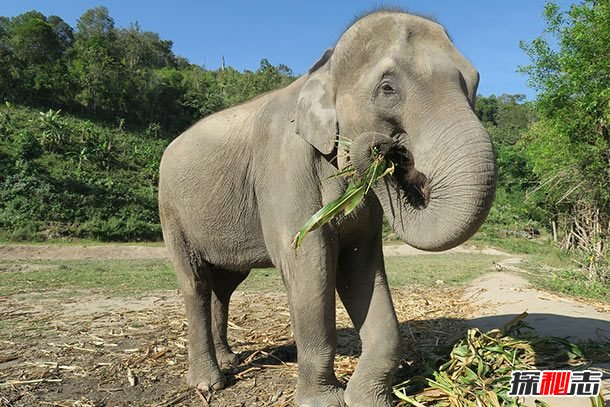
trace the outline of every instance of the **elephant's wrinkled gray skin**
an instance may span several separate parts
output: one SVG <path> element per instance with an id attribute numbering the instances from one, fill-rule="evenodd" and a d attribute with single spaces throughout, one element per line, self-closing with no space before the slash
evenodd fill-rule
<path id="1" fill-rule="evenodd" d="M 479 74 L 456 50 L 442 27 L 433 21 L 399 12 L 379 11 L 359 19 L 341 37 L 334 50 L 328 50 L 309 72 L 287 87 L 203 119 L 175 140 L 166 150 L 161 163 L 159 198 L 163 232 L 184 296 L 189 327 L 189 361 L 188 384 L 203 389 L 221 389 L 225 383 L 220 367 L 238 362 L 227 342 L 227 315 L 230 295 L 252 268 L 275 265 L 281 272 L 288 294 L 299 365 L 296 399 L 300 406 L 390 406 L 389 385 L 401 355 L 401 340 L 384 269 L 381 236 L 383 210 L 400 236 L 409 244 L 427 250 L 444 250 L 459 244 L 472 235 L 484 220 L 493 200 L 496 173 L 491 141 L 472 112 Z M 306 220 L 324 204 L 338 197 L 346 189 L 346 180 L 328 177 L 347 164 L 345 156 L 335 150 L 337 135 L 353 140 L 351 155 L 354 166 L 362 171 L 370 157 L 371 146 L 387 152 L 398 168 L 393 177 L 380 182 L 355 211 L 309 234 L 296 254 L 290 242 Z M 341 389 L 333 371 L 336 338 L 335 313 L 336 289 L 362 339 L 362 354 L 357 368 L 345 389 Z"/>

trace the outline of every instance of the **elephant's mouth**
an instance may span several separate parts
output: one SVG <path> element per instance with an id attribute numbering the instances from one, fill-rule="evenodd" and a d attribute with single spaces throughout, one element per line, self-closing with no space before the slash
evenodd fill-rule
<path id="1" fill-rule="evenodd" d="M 474 116 L 473 121 L 467 121 L 452 130 L 454 136 L 444 133 L 445 140 L 450 138 L 454 143 L 441 145 L 437 138 L 422 144 L 421 138 L 398 132 L 390 135 L 370 132 L 359 135 L 352 140 L 349 152 L 349 158 L 357 174 L 365 174 L 374 162 L 374 153 L 383 156 L 394 163 L 394 173 L 389 177 L 385 177 L 372 188 L 375 193 L 391 226 L 405 242 L 417 248 L 432 251 L 445 250 L 460 244 L 473 235 L 485 219 L 493 200 L 496 172 L 492 145 L 488 135 Z"/>
<path id="2" fill-rule="evenodd" d="M 409 137 L 402 131 L 391 136 L 375 132 L 360 133 L 354 140 L 350 150 L 350 160 L 359 174 L 365 174 L 373 163 L 373 151 L 377 151 L 394 164 L 394 172 L 388 180 L 404 207 L 410 207 L 416 210 L 422 210 L 429 206 L 431 195 L 431 185 L 428 177 L 416 169 L 414 157 L 409 148 Z"/>
<path id="3" fill-rule="evenodd" d="M 422 173 L 415 168 L 415 162 L 413 156 L 407 148 L 403 144 L 396 140 L 395 144 L 386 154 L 387 159 L 394 163 L 395 167 L 392 178 L 401 196 L 409 205 L 415 209 L 425 209 L 428 205 L 430 201 L 430 184 L 428 178 Z"/>

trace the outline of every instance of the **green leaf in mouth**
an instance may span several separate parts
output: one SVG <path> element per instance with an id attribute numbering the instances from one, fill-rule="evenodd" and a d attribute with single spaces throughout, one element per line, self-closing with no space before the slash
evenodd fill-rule
<path id="1" fill-rule="evenodd" d="M 338 198 L 326 204 L 309 218 L 295 236 L 292 241 L 293 248 L 297 251 L 306 235 L 310 232 L 329 222 L 340 214 L 347 215 L 353 211 L 361 202 L 372 186 L 383 177 L 393 174 L 395 166 L 393 162 L 387 159 L 373 146 L 371 153 L 373 159 L 370 165 L 362 175 L 358 175 L 354 167 L 349 165 L 335 174 L 328 178 L 342 176 L 350 178 L 348 185 L 344 193 Z M 341 142 L 348 147 L 352 146 L 348 141 Z"/>

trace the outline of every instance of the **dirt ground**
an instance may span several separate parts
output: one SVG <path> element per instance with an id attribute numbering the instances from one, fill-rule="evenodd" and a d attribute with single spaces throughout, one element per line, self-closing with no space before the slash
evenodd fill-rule
<path id="1" fill-rule="evenodd" d="M 201 394 L 186 388 L 184 380 L 187 367 L 186 324 L 182 302 L 176 292 L 168 292 L 158 296 L 133 299 L 108 298 L 94 293 L 82 292 L 72 298 L 69 293 L 58 298 L 29 298 L 19 295 L 0 299 L 0 317 L 11 322 L 0 335 L 0 405 L 7 406 L 125 406 L 134 405 L 157 406 L 278 406 L 293 405 L 293 393 L 296 382 L 296 350 L 290 329 L 287 299 L 284 293 L 250 294 L 236 293 L 232 303 L 229 335 L 241 362 L 237 369 L 227 372 L 230 385 L 225 390 L 212 394 Z M 410 365 L 421 355 L 442 343 L 456 339 L 464 330 L 463 319 L 473 310 L 470 305 L 460 300 L 461 289 L 427 289 L 395 289 L 394 296 L 409 359 L 404 361 L 401 376 L 407 377 Z M 353 371 L 359 351 L 359 341 L 342 307 L 338 305 L 338 353 L 335 365 L 339 378 L 345 382 Z"/>
<path id="2" fill-rule="evenodd" d="M 113 245 L 0 245 L 0 259 L 9 260 L 121 260 L 144 259 L 162 259 L 167 258 L 167 252 L 164 246 Z M 384 246 L 384 255 L 391 256 L 424 255 L 435 253 L 422 251 L 403 244 Z M 466 253 L 500 255 L 508 255 L 508 253 L 492 248 L 481 249 L 468 246 L 459 246 L 445 253 Z"/>
<path id="3" fill-rule="evenodd" d="M 167 252 L 164 246 L 113 245 L 28 245 L 13 244 L 9 245 L 0 245 L 0 259 L 11 260 L 119 260 L 142 259 L 163 259 L 167 257 Z"/>
<path id="4" fill-rule="evenodd" d="M 186 324 L 180 295 L 174 291 L 157 292 L 152 296 L 126 298 L 104 295 L 94 291 L 66 292 L 46 292 L 41 294 L 0 297 L 0 406 L 209 406 L 293 406 L 293 394 L 296 381 L 296 349 L 292 336 L 285 293 L 235 293 L 232 303 L 229 331 L 230 340 L 240 357 L 240 365 L 227 373 L 229 385 L 225 390 L 211 394 L 188 389 L 183 381 L 187 367 Z M 511 287 L 512 281 L 501 272 L 464 289 L 441 286 L 428 288 L 407 286 L 392 291 L 405 345 L 405 356 L 396 378 L 397 382 L 413 374 L 419 361 L 439 345 L 450 343 L 462 335 L 473 320 L 481 323 L 494 324 L 490 316 L 518 314 L 526 308 L 532 313 L 531 303 L 519 303 L 518 298 L 507 297 L 506 293 L 528 293 L 534 296 L 549 296 L 526 286 Z M 120 246 L 0 246 L 0 258 L 13 260 L 28 259 L 120 259 L 165 258 L 164 247 Z M 359 341 L 342 306 L 337 303 L 338 349 L 334 367 L 341 381 L 348 380 L 354 369 L 359 351 Z M 574 303 L 579 312 L 596 312 L 592 326 L 610 322 L 607 309 Z M 406 246 L 386 247 L 386 255 L 420 254 Z M 477 249 L 461 247 L 457 252 L 480 253 Z M 557 297 L 551 301 L 568 301 Z M 510 261 L 501 267 L 510 267 Z"/>

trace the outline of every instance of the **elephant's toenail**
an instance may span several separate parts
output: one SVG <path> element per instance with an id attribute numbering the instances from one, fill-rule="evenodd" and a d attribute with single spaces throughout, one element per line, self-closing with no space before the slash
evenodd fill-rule
<path id="1" fill-rule="evenodd" d="M 197 384 L 197 389 L 201 391 L 206 392 L 210 389 L 208 384 L 204 382 Z"/>

